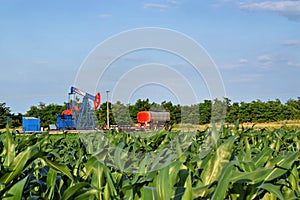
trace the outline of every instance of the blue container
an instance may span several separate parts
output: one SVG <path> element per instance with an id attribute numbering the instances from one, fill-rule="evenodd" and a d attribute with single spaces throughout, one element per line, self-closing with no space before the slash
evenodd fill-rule
<path id="1" fill-rule="evenodd" d="M 57 114 L 57 118 L 56 123 L 58 131 L 59 130 L 71 130 L 75 129 L 74 123 L 71 115 L 65 115 Z"/>
<path id="2" fill-rule="evenodd" d="M 22 120 L 22 132 L 40 132 L 40 118 L 30 117 L 23 117 Z"/>

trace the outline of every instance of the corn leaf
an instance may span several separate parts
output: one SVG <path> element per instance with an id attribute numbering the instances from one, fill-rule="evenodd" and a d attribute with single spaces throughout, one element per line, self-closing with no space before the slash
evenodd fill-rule
<path id="1" fill-rule="evenodd" d="M 218 181 L 217 187 L 216 188 L 212 197 L 212 200 L 214 200 L 225 199 L 226 193 L 228 189 L 230 181 L 231 176 L 234 172 L 233 173 L 234 168 L 234 164 L 235 166 L 236 162 L 229 162 L 222 170 L 222 174 L 221 172 L 220 178 Z"/>
<path id="2" fill-rule="evenodd" d="M 77 183 L 74 185 L 70 187 L 65 190 L 62 196 L 62 200 L 67 200 L 73 198 L 75 194 L 81 190 L 81 189 L 85 187 L 89 187 L 90 185 L 88 183 L 84 182 L 80 182 L 78 183 Z"/>
<path id="3" fill-rule="evenodd" d="M 272 170 L 273 169 L 259 168 L 254 171 L 248 172 L 242 172 L 236 171 L 236 172 L 232 174 L 230 181 L 233 183 L 248 183 L 255 184 L 260 182 L 263 181 Z"/>
<path id="4" fill-rule="evenodd" d="M 13 161 L 15 157 L 15 146 L 14 141 L 12 135 L 8 129 L 6 132 L 6 139 L 4 145 L 5 149 L 4 150 L 4 154 L 6 154 L 4 163 L 3 165 L 8 168 L 11 164 Z"/>
<path id="5" fill-rule="evenodd" d="M 88 190 L 81 194 L 76 196 L 75 198 L 74 196 L 74 200 L 87 200 L 91 199 L 91 200 L 95 199 L 95 196 L 98 192 L 98 190 L 94 189 L 88 189 Z"/>
<path id="6" fill-rule="evenodd" d="M 234 142 L 237 137 L 238 136 L 232 136 L 229 138 L 217 148 L 216 153 L 211 158 L 208 162 L 203 171 L 203 175 L 201 175 L 201 176 L 203 180 L 203 185 L 208 185 L 212 183 L 213 182 L 218 180 L 221 173 L 222 168 L 225 163 L 229 162 L 229 159 L 231 156 L 233 145 Z"/>
<path id="7" fill-rule="evenodd" d="M 278 199 L 283 200 L 284 200 L 284 198 L 280 190 L 280 186 L 277 186 L 273 184 L 269 183 L 265 183 L 261 185 L 257 188 L 262 189 L 264 189 L 271 193 L 272 194 L 274 194 Z"/>
<path id="8" fill-rule="evenodd" d="M 143 187 L 142 200 L 155 200 L 159 199 L 158 196 L 156 188 L 151 187 L 147 186 L 145 186 Z"/>
<path id="9" fill-rule="evenodd" d="M 50 168 L 48 172 L 46 181 L 47 189 L 47 193 L 48 199 L 53 199 L 54 197 L 55 188 L 56 184 L 57 171 L 52 168 Z"/>
<path id="10" fill-rule="evenodd" d="M 43 157 L 43 159 L 49 166 L 50 167 L 60 172 L 64 175 L 68 176 L 72 181 L 74 181 L 73 176 L 69 168 L 65 165 L 57 163 L 54 162 L 49 160 L 45 157 Z"/>
<path id="11" fill-rule="evenodd" d="M 188 200 L 192 200 L 193 198 L 193 191 L 191 178 L 191 174 L 189 174 L 187 178 L 184 187 L 185 185 L 185 190 L 183 195 L 182 198 L 183 199 Z"/>
<path id="12" fill-rule="evenodd" d="M 259 154 L 254 157 L 253 156 L 252 162 L 254 162 L 255 166 L 258 167 L 263 167 L 263 166 L 268 160 L 268 159 L 272 157 L 273 149 L 272 149 L 268 147 L 267 147 L 263 149 Z"/>
<path id="13" fill-rule="evenodd" d="M 20 200 L 22 199 L 22 195 L 25 184 L 28 178 L 28 176 L 26 176 L 26 177 L 19 181 L 11 187 L 9 191 L 5 194 L 9 197 L 3 197 L 4 200 Z"/>
<path id="14" fill-rule="evenodd" d="M 19 176 L 26 165 L 28 160 L 40 154 L 39 148 L 36 147 L 36 146 L 33 146 L 29 147 L 24 151 L 20 153 L 15 157 L 10 166 L 9 169 L 10 172 L 3 175 L 0 179 L 0 183 L 8 184 L 6 183 L 8 183 L 16 177 Z"/>
<path id="15" fill-rule="evenodd" d="M 157 179 L 156 188 L 157 186 L 158 197 L 161 199 L 170 199 L 172 190 L 171 189 L 169 171 L 169 166 L 162 168 L 159 172 Z"/>

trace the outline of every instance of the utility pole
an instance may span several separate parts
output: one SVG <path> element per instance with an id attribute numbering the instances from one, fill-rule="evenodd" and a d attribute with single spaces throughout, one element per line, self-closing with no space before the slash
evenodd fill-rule
<path id="1" fill-rule="evenodd" d="M 107 129 L 108 131 L 110 127 L 109 120 L 109 108 L 108 93 L 111 92 L 107 90 L 106 93 L 106 100 L 107 114 Z"/>

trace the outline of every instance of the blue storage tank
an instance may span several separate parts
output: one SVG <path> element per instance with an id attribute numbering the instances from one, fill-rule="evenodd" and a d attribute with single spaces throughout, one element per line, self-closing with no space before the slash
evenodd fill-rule
<path id="1" fill-rule="evenodd" d="M 30 117 L 23 117 L 22 120 L 22 132 L 39 132 L 40 130 L 40 118 Z"/>

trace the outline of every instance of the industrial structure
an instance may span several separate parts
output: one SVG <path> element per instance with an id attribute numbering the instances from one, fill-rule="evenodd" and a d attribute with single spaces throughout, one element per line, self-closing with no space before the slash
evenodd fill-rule
<path id="1" fill-rule="evenodd" d="M 49 130 L 95 130 L 97 127 L 95 121 L 95 113 L 94 111 L 98 109 L 100 105 L 100 95 L 99 91 L 96 95 L 92 95 L 77 88 L 72 86 L 68 95 L 67 109 L 62 112 L 63 113 L 56 114 L 56 124 L 49 124 Z M 163 127 L 165 130 L 169 130 L 170 124 L 170 112 L 164 111 L 141 111 L 137 113 L 137 122 L 135 126 L 129 125 L 112 125 L 118 127 L 118 129 L 134 131 L 151 130 L 156 130 Z M 40 119 L 32 117 L 23 117 L 22 126 L 22 132 L 38 132 L 42 131 L 40 125 Z M 108 96 L 108 91 L 106 91 L 107 113 L 107 130 L 111 128 L 109 124 Z"/>
<path id="2" fill-rule="evenodd" d="M 169 129 L 170 123 L 170 112 L 164 111 L 141 111 L 137 113 L 137 125 L 136 125 L 138 128 L 153 129 L 155 130 L 161 127 L 163 127 L 167 130 Z"/>
<path id="3" fill-rule="evenodd" d="M 61 114 L 57 114 L 57 119 L 56 121 L 58 130 L 86 130 L 95 129 L 96 127 L 94 115 L 94 110 L 98 109 L 100 105 L 100 95 L 99 91 L 96 95 L 92 95 L 72 86 L 69 94 L 67 106 L 67 110 L 64 110 Z M 91 106 L 89 101 L 93 101 L 93 109 Z M 80 101 L 78 95 L 82 98 L 82 101 Z"/>
<path id="4" fill-rule="evenodd" d="M 33 132 L 39 132 L 41 131 L 40 122 L 40 118 L 30 117 L 23 117 L 22 120 L 22 132 L 26 133 Z"/>
<path id="5" fill-rule="evenodd" d="M 96 95 L 92 95 L 72 86 L 68 95 L 67 109 L 62 112 L 63 113 L 56 114 L 56 124 L 49 124 L 49 130 L 92 130 L 96 129 L 95 117 L 94 116 L 94 111 L 98 109 L 100 105 L 100 95 L 99 91 Z M 22 117 L 22 133 L 42 132 L 43 131 L 40 126 L 40 118 L 30 117 Z M 90 105 L 91 101 L 93 102 L 93 106 Z"/>

